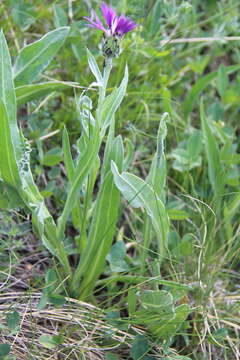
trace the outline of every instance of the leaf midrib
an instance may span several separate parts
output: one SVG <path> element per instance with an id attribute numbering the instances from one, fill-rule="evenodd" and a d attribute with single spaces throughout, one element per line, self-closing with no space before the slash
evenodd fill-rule
<path id="1" fill-rule="evenodd" d="M 54 41 L 53 42 L 53 38 L 48 45 L 43 49 L 39 52 L 38 51 L 37 55 L 30 59 L 32 60 L 27 63 L 26 63 L 24 67 L 17 72 L 15 73 L 14 78 L 15 80 L 19 75 L 20 74 L 27 68 L 25 67 L 27 67 L 34 62 L 37 58 L 41 56 L 43 52 L 45 52 Z M 27 45 L 24 49 L 23 47 L 23 51 L 28 47 L 29 47 L 34 44 L 31 44 Z M 46 38 L 48 34 L 46 34 L 46 35 L 42 37 L 39 41 L 39 42 L 43 40 L 45 36 Z M 19 57 L 21 53 L 22 52 L 20 52 Z M 56 39 L 55 42 L 57 42 Z M 36 44 L 36 43 L 37 42 L 33 43 Z"/>

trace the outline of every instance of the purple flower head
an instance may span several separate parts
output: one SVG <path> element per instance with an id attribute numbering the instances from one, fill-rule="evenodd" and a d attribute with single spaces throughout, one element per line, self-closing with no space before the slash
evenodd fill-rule
<path id="1" fill-rule="evenodd" d="M 118 17 L 116 14 L 115 10 L 113 9 L 104 2 L 101 5 L 101 9 L 102 15 L 105 20 L 106 24 L 106 28 L 104 26 L 99 18 L 96 13 L 97 12 L 92 11 L 91 13 L 91 17 L 84 17 L 90 24 L 87 25 L 94 28 L 96 28 L 102 31 L 108 36 L 116 36 L 114 35 L 121 37 L 128 32 L 134 29 L 137 25 L 137 24 L 130 19 L 122 15 Z"/>

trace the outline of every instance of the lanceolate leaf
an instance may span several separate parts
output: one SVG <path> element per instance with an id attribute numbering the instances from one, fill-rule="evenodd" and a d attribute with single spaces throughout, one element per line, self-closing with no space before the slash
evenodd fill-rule
<path id="1" fill-rule="evenodd" d="M 116 112 L 120 105 L 125 95 L 127 86 L 128 78 L 128 69 L 126 66 L 124 77 L 119 87 L 120 88 L 115 89 L 109 96 L 107 96 L 104 102 L 101 117 L 101 123 L 102 121 L 101 127 L 104 134 L 106 128 L 108 127 L 110 123 L 112 118 Z"/>
<path id="2" fill-rule="evenodd" d="M 207 120 L 206 117 L 203 106 L 203 103 L 201 103 L 201 117 L 202 127 L 205 145 L 205 149 L 207 157 L 208 163 L 208 169 L 209 179 L 213 189 L 214 193 L 219 195 L 221 193 L 224 176 L 223 172 L 221 169 L 219 151 L 217 143 L 215 138 L 213 135 Z"/>
<path id="3" fill-rule="evenodd" d="M 19 53 L 14 66 L 14 77 L 16 86 L 20 86 L 25 85 L 36 79 L 41 72 L 46 68 L 60 48 L 63 44 L 67 36 L 69 31 L 69 27 L 62 27 L 48 33 L 39 40 L 33 43 L 28 45 L 22 49 Z"/>
<path id="4" fill-rule="evenodd" d="M 68 133 L 66 128 L 64 126 L 62 142 L 63 146 L 64 162 L 66 168 L 67 174 L 69 181 L 72 181 L 74 176 L 74 163 L 72 158 L 71 151 L 70 143 Z"/>
<path id="5" fill-rule="evenodd" d="M 160 199 L 162 199 L 166 180 L 166 163 L 164 147 L 164 142 L 167 134 L 166 119 L 167 118 L 169 117 L 168 113 L 164 113 L 160 121 L 157 137 L 157 149 L 153 159 L 147 181 L 154 189 L 158 195 Z"/>
<path id="6" fill-rule="evenodd" d="M 100 143 L 99 128 L 97 122 L 92 128 L 91 138 L 88 142 L 88 144 L 82 156 L 81 156 L 75 169 L 74 179 L 73 180 L 67 198 L 62 214 L 59 219 L 58 224 L 58 233 L 59 239 L 63 238 L 64 231 L 66 222 L 71 212 L 75 205 L 78 198 L 78 195 L 82 185 L 85 178 L 89 173 L 96 159 L 99 148 Z"/>
<path id="7" fill-rule="evenodd" d="M 29 209 L 32 213 L 32 222 L 40 237 L 49 250 L 58 257 L 68 273 L 70 270 L 63 244 L 57 241 L 55 224 L 45 205 L 42 197 L 33 179 L 29 164 L 29 151 L 27 142 L 17 125 L 16 116 L 16 101 L 12 78 L 11 62 L 6 42 L 2 32 L 0 34 L 0 171 L 2 179 L 13 187 L 18 193 L 23 202 Z"/>
<path id="8" fill-rule="evenodd" d="M 116 164 L 121 172 L 122 170 L 122 168 L 124 156 L 124 150 L 123 143 L 121 135 L 118 135 L 113 141 L 108 152 L 106 157 L 104 160 L 104 164 L 105 166 L 103 168 L 104 172 L 104 176 L 110 170 L 111 164 L 111 160 L 113 160 Z"/>
<path id="9" fill-rule="evenodd" d="M 17 101 L 17 105 L 21 105 L 26 103 L 29 101 L 36 100 L 49 94 L 53 92 L 56 92 L 68 89 L 72 87 L 74 87 L 74 83 L 62 82 L 47 82 L 45 83 L 31 84 L 18 87 L 15 89 L 16 93 Z"/>
<path id="10" fill-rule="evenodd" d="M 168 113 L 164 113 L 160 120 L 160 122 L 157 137 L 157 148 L 151 164 L 150 171 L 146 180 L 149 185 L 153 187 L 153 189 L 159 198 L 164 202 L 165 194 L 166 172 L 166 162 L 164 148 L 164 142 L 167 134 L 166 119 L 169 116 Z M 142 266 L 144 266 L 151 240 L 151 220 L 146 212 L 144 217 L 143 238 L 142 261 Z"/>
<path id="11" fill-rule="evenodd" d="M 116 187 L 113 181 L 113 176 L 110 171 L 106 176 L 99 193 L 94 211 L 94 213 L 90 229 L 89 238 L 89 243 L 81 257 L 81 261 L 78 268 L 75 273 L 73 282 L 74 290 L 78 289 L 80 297 L 83 299 L 89 295 L 96 281 L 100 275 L 103 269 L 106 257 L 112 244 L 116 223 L 118 217 L 119 197 L 119 191 Z M 82 276 L 84 276 L 84 280 L 80 284 L 81 284 L 79 289 L 79 282 Z"/>
<path id="12" fill-rule="evenodd" d="M 150 185 L 143 180 L 136 176 L 132 174 L 125 172 L 119 174 L 118 170 L 114 162 L 112 162 L 112 172 L 114 176 L 114 180 L 116 185 L 121 192 L 124 197 L 128 200 L 133 207 L 143 207 L 146 211 L 149 217 L 151 218 L 152 224 L 156 232 L 158 238 L 158 242 L 160 257 L 163 258 L 167 248 L 167 239 L 169 226 L 169 222 L 166 210 L 162 202 L 156 193 Z"/>
<path id="13" fill-rule="evenodd" d="M 89 66 L 99 85 L 103 86 L 103 78 L 96 61 L 95 58 L 87 48 L 87 52 L 88 62 Z"/>
<path id="14" fill-rule="evenodd" d="M 2 31 L 0 31 L 0 97 L 5 105 L 6 111 L 7 111 L 8 125 L 15 155 L 18 161 L 21 157 L 22 153 L 21 151 L 19 131 L 18 130 L 16 116 L 16 101 L 13 83 L 12 76 L 12 69 L 11 60 L 6 41 L 4 35 Z M 1 145 L 2 148 L 2 142 Z"/>
<path id="15" fill-rule="evenodd" d="M 9 124 L 8 116 L 5 105 L 1 98 L 0 101 L 0 157 L 0 170 L 1 176 L 5 182 L 15 187 L 21 186 L 21 181 L 18 168 L 11 136 Z"/>

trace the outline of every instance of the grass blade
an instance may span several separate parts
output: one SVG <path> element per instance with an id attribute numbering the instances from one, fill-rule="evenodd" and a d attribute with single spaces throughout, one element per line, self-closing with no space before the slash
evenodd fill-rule
<path id="1" fill-rule="evenodd" d="M 212 132 L 208 122 L 205 115 L 203 104 L 201 101 L 200 114 L 201 112 L 201 121 L 204 139 L 205 145 L 205 149 L 208 162 L 208 172 L 209 178 L 213 191 L 217 197 L 220 195 L 223 189 L 224 179 L 224 173 L 221 167 L 219 151 L 217 142 Z"/>

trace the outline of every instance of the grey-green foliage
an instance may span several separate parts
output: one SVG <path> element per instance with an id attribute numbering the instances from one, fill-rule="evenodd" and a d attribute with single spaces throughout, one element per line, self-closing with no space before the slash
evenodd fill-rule
<path id="1" fill-rule="evenodd" d="M 63 27 L 52 31 L 48 33 L 39 40 L 33 43 L 28 45 L 22 49 L 19 53 L 14 66 L 14 78 L 15 86 L 20 86 L 28 84 L 36 79 L 41 72 L 48 66 L 54 56 L 62 46 L 67 36 L 69 31 L 69 27 Z"/>
<path id="2" fill-rule="evenodd" d="M 160 199 L 158 195 L 154 190 L 155 189 L 145 181 L 134 175 L 127 172 L 123 172 L 120 174 L 116 165 L 113 161 L 111 168 L 114 176 L 114 180 L 116 185 L 121 192 L 123 196 L 127 199 L 132 206 L 137 208 L 142 207 L 144 208 L 150 218 L 158 240 L 158 248 L 160 259 L 163 259 L 166 253 L 167 249 L 169 222 L 167 214 L 165 207 L 163 203 Z"/>
<path id="3" fill-rule="evenodd" d="M 33 179 L 29 164 L 29 157 L 30 149 L 27 141 L 19 130 L 16 118 L 16 96 L 13 81 L 11 61 L 6 41 L 2 32 L 0 34 L 0 46 L 1 50 L 0 55 L 1 82 L 0 103 L 0 135 L 1 139 L 0 156 L 0 168 L 1 178 L 9 185 L 13 187 L 18 194 L 22 201 L 22 207 L 25 206 L 32 212 L 32 220 L 34 228 L 43 242 L 52 254 L 56 255 L 68 273 L 69 269 L 69 264 L 62 244 L 57 242 L 56 235 L 55 224 L 44 203 L 44 201 Z"/>

